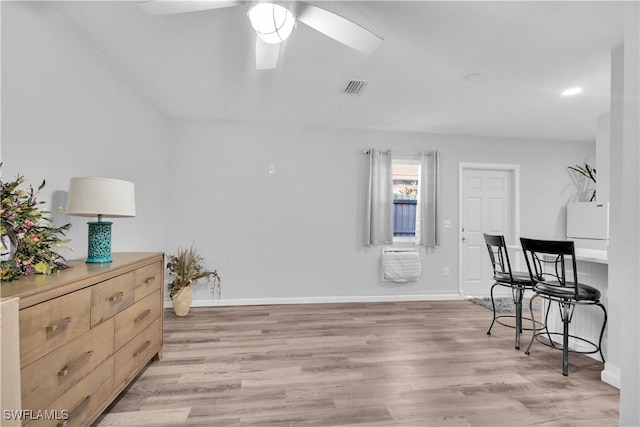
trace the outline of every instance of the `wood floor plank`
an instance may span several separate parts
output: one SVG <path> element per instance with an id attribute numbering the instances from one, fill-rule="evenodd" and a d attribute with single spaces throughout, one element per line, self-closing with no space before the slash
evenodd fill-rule
<path id="1" fill-rule="evenodd" d="M 189 407 L 185 408 L 176 408 L 169 410 L 165 409 L 149 411 L 140 411 L 137 413 L 128 412 L 112 413 L 106 415 L 101 422 L 101 425 L 106 426 L 156 426 L 164 424 L 172 424 L 176 425 L 186 421 L 190 411 Z"/>
<path id="2" fill-rule="evenodd" d="M 485 333 L 491 319 L 491 312 L 467 301 L 435 301 L 431 302 L 357 303 L 304 305 L 194 308 L 186 318 L 177 318 L 169 309 L 165 313 L 165 343 L 162 360 L 153 362 L 93 426 L 98 427 L 115 425 L 232 426 L 466 426 L 497 426 L 530 425 L 553 426 L 618 426 L 619 391 L 599 380 L 602 363 L 583 355 L 570 354 L 569 378 L 561 375 L 562 356 L 560 352 L 535 343 L 529 356 L 513 348 L 513 330 L 496 324 L 490 337 Z M 521 342 L 528 344 L 531 332 L 524 331 Z"/>

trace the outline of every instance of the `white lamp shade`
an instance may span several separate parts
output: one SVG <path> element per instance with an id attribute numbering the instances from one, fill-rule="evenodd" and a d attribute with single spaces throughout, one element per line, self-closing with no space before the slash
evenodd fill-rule
<path id="1" fill-rule="evenodd" d="M 66 209 L 66 214 L 76 216 L 93 217 L 98 215 L 115 218 L 122 217 L 133 217 L 136 215 L 135 200 L 135 188 L 132 182 L 110 178 L 94 177 L 75 177 L 70 180 Z"/>

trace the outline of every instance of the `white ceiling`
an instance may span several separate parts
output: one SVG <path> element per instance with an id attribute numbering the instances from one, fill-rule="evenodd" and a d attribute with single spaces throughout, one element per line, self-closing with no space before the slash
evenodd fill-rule
<path id="1" fill-rule="evenodd" d="M 595 140 L 596 115 L 609 110 L 610 50 L 623 43 L 623 3 L 608 1 L 564 2 L 549 1 L 533 2 L 333 1 L 311 2 L 358 23 L 384 38 L 382 47 L 370 56 L 346 47 L 304 25 L 298 25 L 291 37 L 284 43 L 277 70 L 256 71 L 254 63 L 255 36 L 246 17 L 246 6 L 167 16 L 148 16 L 133 2 L 51 2 L 61 16 L 159 109 L 173 118 L 215 119 L 346 128 L 403 130 L 446 133 L 573 140 Z M 370 81 L 363 94 L 355 96 L 341 93 L 351 78 Z M 573 97 L 562 97 L 559 92 L 571 86 L 582 86 L 585 92 Z"/>

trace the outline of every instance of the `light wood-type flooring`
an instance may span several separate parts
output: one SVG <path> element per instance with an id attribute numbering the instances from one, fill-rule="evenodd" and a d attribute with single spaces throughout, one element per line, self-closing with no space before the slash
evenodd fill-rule
<path id="1" fill-rule="evenodd" d="M 529 356 L 513 348 L 513 329 L 496 325 L 491 336 L 485 334 L 492 312 L 467 301 L 430 301 L 426 302 L 406 302 L 193 308 L 186 318 L 177 318 L 170 309 L 165 311 L 165 343 L 162 361 L 153 362 L 93 426 L 101 426 L 431 426 L 618 426 L 619 390 L 600 381 L 601 363 L 584 355 L 570 354 L 569 377 L 561 375 L 562 353 L 535 343 Z M 531 335 L 525 331 L 523 335 L 523 350 Z"/>

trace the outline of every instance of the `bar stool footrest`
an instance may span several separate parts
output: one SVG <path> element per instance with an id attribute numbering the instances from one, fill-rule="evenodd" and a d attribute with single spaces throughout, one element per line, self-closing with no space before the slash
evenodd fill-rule
<path id="1" fill-rule="evenodd" d="M 541 336 L 547 337 L 550 336 L 556 336 L 563 337 L 563 333 L 557 332 L 538 332 L 532 337 L 539 343 L 551 348 L 562 351 L 563 349 L 562 344 L 554 341 L 551 343 L 547 342 L 548 340 L 544 341 L 539 338 Z M 591 351 L 568 349 L 569 353 L 588 354 L 592 354 L 600 352 L 600 347 L 595 343 L 584 338 L 573 335 L 568 335 L 568 337 L 585 343 L 593 347 L 595 349 Z"/>
<path id="2" fill-rule="evenodd" d="M 515 329 L 515 325 L 507 324 L 499 320 L 499 319 L 504 318 L 510 318 L 514 319 L 517 317 L 514 315 L 499 315 L 501 316 L 496 316 L 495 319 L 496 323 L 509 328 Z M 535 328 L 539 330 L 544 328 L 544 324 L 541 322 L 536 320 L 535 323 L 540 326 Z M 531 327 L 522 327 L 523 332 L 524 331 L 533 331 L 534 329 Z M 530 323 L 534 320 L 530 318 L 523 317 L 522 320 L 523 322 L 526 321 Z"/>

